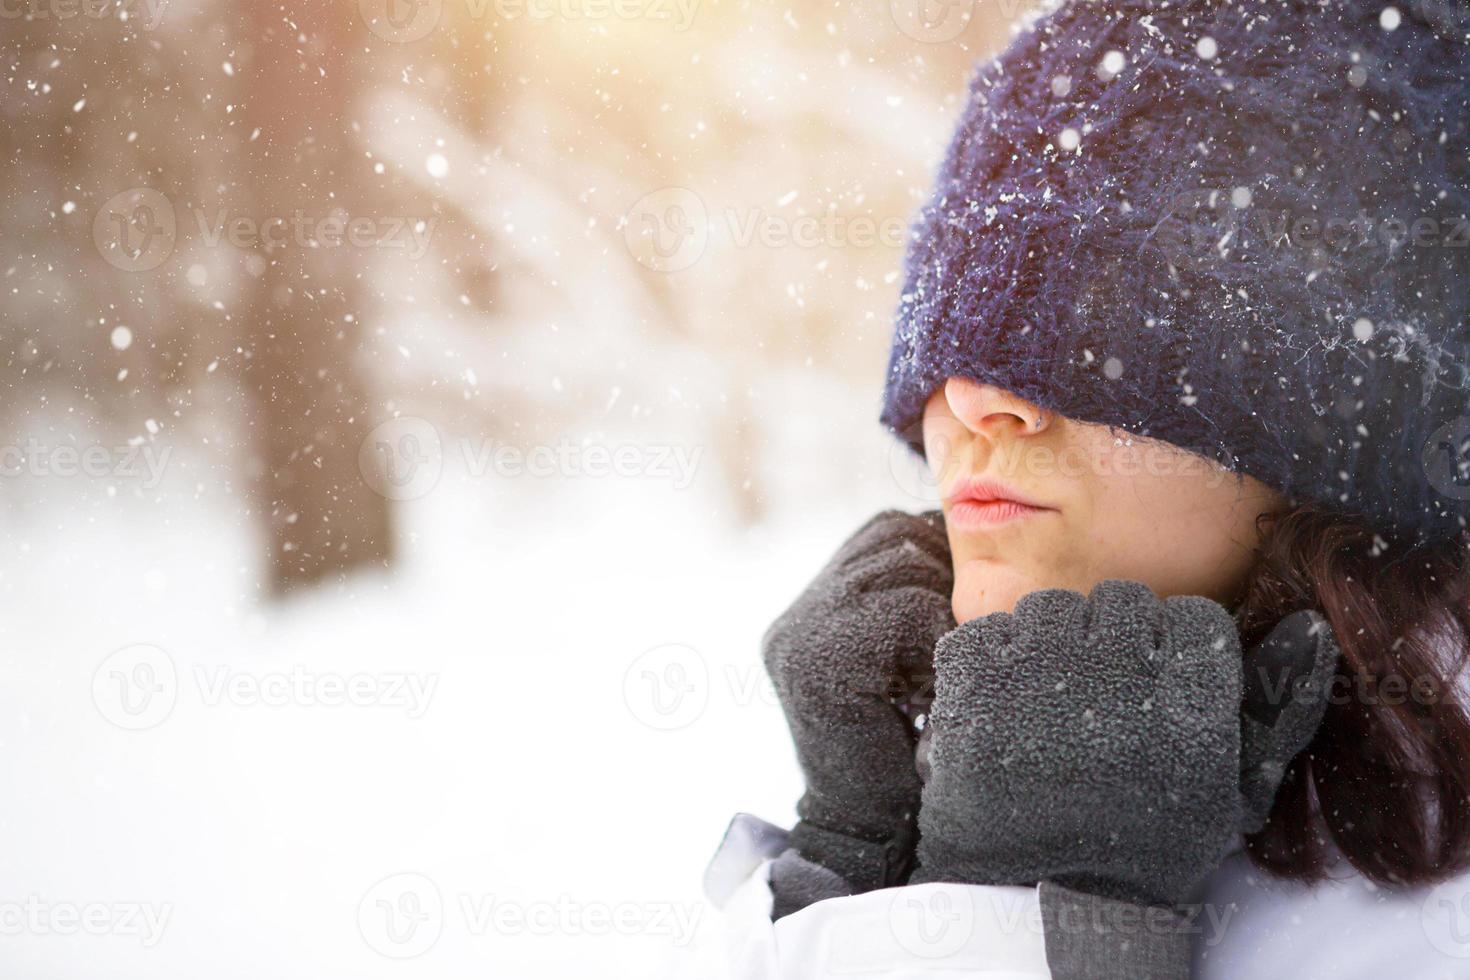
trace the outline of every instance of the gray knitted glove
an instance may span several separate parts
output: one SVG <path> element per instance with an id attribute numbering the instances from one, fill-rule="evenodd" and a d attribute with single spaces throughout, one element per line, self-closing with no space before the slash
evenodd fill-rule
<path id="1" fill-rule="evenodd" d="M 830 898 L 843 897 L 853 894 L 853 887 L 847 880 L 824 866 L 805 859 L 793 848 L 788 848 L 773 861 L 770 871 L 770 879 L 773 902 L 771 917 L 774 921 L 817 902 Z"/>
<path id="2" fill-rule="evenodd" d="M 1324 716 L 1339 653 L 1326 618 L 1314 610 L 1303 610 L 1285 617 L 1244 660 L 1244 695 L 1241 720 L 1242 757 L 1241 788 L 1244 804 L 1241 833 L 1252 834 L 1264 827 L 1287 765 L 1312 740 Z"/>
<path id="3" fill-rule="evenodd" d="M 1289 616 L 1244 666 L 1236 626 L 1227 610 L 1202 596 L 1159 599 L 1139 583 L 1108 581 L 1097 586 L 1088 598 L 1066 590 L 1044 590 L 1022 597 L 1012 614 L 994 614 L 965 624 L 942 639 L 935 654 L 937 672 L 928 768 L 920 818 L 919 867 L 912 880 L 1022 885 L 1047 880 L 1078 891 L 1142 904 L 1177 905 L 1212 870 L 1240 832 L 1260 827 L 1287 762 L 1307 744 L 1320 722 L 1338 653 L 1328 631 L 1314 612 Z M 1267 689 L 1266 702 L 1243 682 L 1248 671 Z"/>
<path id="4" fill-rule="evenodd" d="M 799 822 L 792 832 L 792 845 L 801 857 L 838 874 L 856 893 L 903 882 L 912 865 L 920 787 L 914 764 L 915 734 L 899 705 L 929 698 L 934 643 L 955 625 L 950 608 L 951 568 L 942 519 L 938 512 L 919 516 L 889 510 L 873 518 L 845 544 L 800 597 L 769 629 L 763 643 L 764 660 L 788 722 L 808 788 L 798 805 Z M 795 910 L 777 894 L 777 909 Z"/>

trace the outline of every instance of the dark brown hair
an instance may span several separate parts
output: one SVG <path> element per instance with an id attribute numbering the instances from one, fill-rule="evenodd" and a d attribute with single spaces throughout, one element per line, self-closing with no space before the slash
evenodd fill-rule
<path id="1" fill-rule="evenodd" d="M 1385 885 L 1415 885 L 1436 882 L 1470 866 L 1470 717 L 1459 689 L 1459 675 L 1470 655 L 1470 549 L 1463 534 L 1440 546 L 1403 547 L 1356 521 L 1314 506 L 1302 506 L 1262 517 L 1260 556 L 1248 579 L 1236 616 L 1246 645 L 1257 643 L 1283 616 L 1302 608 L 1317 608 L 1329 620 L 1342 654 L 1323 724 L 1308 748 L 1289 766 L 1265 828 L 1247 840 L 1248 853 L 1258 865 L 1275 874 L 1308 880 L 1322 879 L 1333 864 L 1332 844 L 1363 875 Z"/>

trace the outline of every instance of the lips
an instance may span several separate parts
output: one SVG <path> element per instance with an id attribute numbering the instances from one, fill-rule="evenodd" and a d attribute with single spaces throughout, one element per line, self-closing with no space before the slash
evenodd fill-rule
<path id="1" fill-rule="evenodd" d="M 1056 512 L 1056 508 L 1049 507 L 998 481 L 987 479 L 967 479 L 959 482 L 947 497 L 950 507 L 948 520 L 959 525 L 974 528 L 992 527 L 1033 516 Z"/>

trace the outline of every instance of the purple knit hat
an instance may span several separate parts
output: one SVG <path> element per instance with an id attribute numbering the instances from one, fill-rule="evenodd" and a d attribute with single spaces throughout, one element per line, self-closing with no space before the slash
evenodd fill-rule
<path id="1" fill-rule="evenodd" d="M 1408 0 L 1397 5 L 1357 0 L 1074 0 L 1024 30 L 999 58 L 980 69 L 932 197 L 913 232 L 888 372 L 883 422 L 922 453 L 918 426 L 926 397 L 951 376 L 999 386 L 1071 419 L 1108 424 L 1210 456 L 1298 500 L 1321 502 L 1414 541 L 1442 541 L 1464 528 L 1470 502 L 1470 1 Z"/>

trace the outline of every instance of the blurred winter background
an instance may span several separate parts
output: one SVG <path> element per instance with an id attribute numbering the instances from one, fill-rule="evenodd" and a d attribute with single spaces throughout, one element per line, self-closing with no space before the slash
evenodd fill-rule
<path id="1" fill-rule="evenodd" d="M 879 506 L 921 507 L 928 487 L 875 423 L 905 234 L 942 152 L 973 61 L 1002 43 L 1021 0 L 766 3 L 707 0 L 3 0 L 0 4 L 0 379 L 4 389 L 0 461 L 0 772 L 0 975 L 31 978 L 700 976 L 694 937 L 716 927 L 699 878 L 730 814 L 743 808 L 788 825 L 801 780 L 758 658 L 759 635 L 847 531 Z"/>

